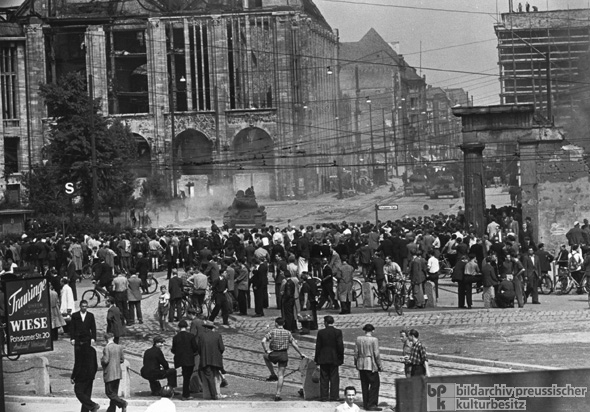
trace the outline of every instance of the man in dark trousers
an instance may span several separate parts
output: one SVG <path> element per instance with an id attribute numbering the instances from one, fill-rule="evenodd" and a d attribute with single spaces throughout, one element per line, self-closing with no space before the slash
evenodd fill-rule
<path id="1" fill-rule="evenodd" d="M 268 278 L 268 267 L 266 263 L 266 258 L 262 256 L 262 263 L 255 258 L 253 261 L 254 265 L 254 269 L 252 271 L 252 276 L 250 280 L 254 293 L 255 309 L 255 313 L 254 317 L 260 317 L 264 316 L 263 307 L 264 299 L 264 295 L 267 294 Z"/>
<path id="2" fill-rule="evenodd" d="M 344 348 L 342 331 L 333 327 L 334 318 L 328 314 L 324 319 L 325 328 L 319 331 L 317 336 L 314 361 L 319 365 L 320 371 L 320 401 L 337 401 L 339 396 L 339 366 L 343 364 L 344 356 Z"/>
<path id="3" fill-rule="evenodd" d="M 223 370 L 223 353 L 225 349 L 223 342 L 222 336 L 214 330 L 215 326 L 212 321 L 203 321 L 204 331 L 198 335 L 197 349 L 200 356 L 199 371 L 199 375 L 201 379 L 203 387 L 203 399 L 219 399 L 221 394 L 217 391 L 221 383 L 221 373 Z"/>
<path id="4" fill-rule="evenodd" d="M 528 299 L 528 295 L 532 295 L 532 304 L 539 304 L 538 295 L 538 287 L 541 274 L 540 260 L 532 247 L 529 247 L 527 252 L 528 254 L 523 257 L 523 266 L 525 270 L 524 276 L 526 284 L 526 287 L 524 299 L 525 303 Z"/>
<path id="5" fill-rule="evenodd" d="M 161 385 L 158 381 L 163 379 L 167 379 L 167 385 L 173 388 L 177 387 L 177 377 L 175 368 L 170 368 L 168 363 L 165 358 L 161 349 L 164 346 L 165 340 L 162 336 L 157 336 L 153 338 L 153 346 L 145 351 L 143 357 L 143 366 L 140 371 L 140 375 L 145 379 L 149 381 L 152 396 L 160 396 Z"/>
<path id="6" fill-rule="evenodd" d="M 334 284 L 333 273 L 332 269 L 329 265 L 329 261 L 327 257 L 322 257 L 322 272 L 321 291 L 321 295 L 320 299 L 318 303 L 318 309 L 321 309 L 326 301 L 328 304 L 327 309 L 335 308 L 333 309 L 339 309 L 338 301 L 335 296 L 334 289 Z"/>
<path id="7" fill-rule="evenodd" d="M 172 270 L 172 277 L 170 278 L 168 287 L 170 296 L 170 304 L 168 318 L 168 322 L 180 321 L 181 316 L 181 302 L 184 295 L 183 288 L 183 283 L 181 278 L 179 278 L 177 269 Z"/>
<path id="8" fill-rule="evenodd" d="M 103 368 L 103 379 L 105 386 L 105 394 L 111 400 L 106 412 L 115 412 L 117 407 L 122 409 L 122 412 L 126 412 L 127 402 L 118 395 L 119 386 L 122 375 L 121 364 L 125 361 L 122 347 L 114 342 L 114 335 L 108 331 L 104 336 L 104 337 L 108 344 L 105 346 L 101 360 L 101 364 Z"/>
<path id="9" fill-rule="evenodd" d="M 189 386 L 191 377 L 195 366 L 194 360 L 197 347 L 195 339 L 195 335 L 187 331 L 188 325 L 187 320 L 181 320 L 178 325 L 179 331 L 174 337 L 172 343 L 171 351 L 174 355 L 174 362 L 175 368 L 182 368 L 183 385 L 182 388 L 182 400 L 187 400 L 191 399 Z"/>
<path id="10" fill-rule="evenodd" d="M 212 293 L 215 300 L 215 306 L 212 311 L 209 320 L 213 322 L 221 309 L 223 324 L 229 326 L 229 316 L 228 303 L 226 293 L 228 290 L 228 284 L 224 271 L 212 284 Z"/>
<path id="11" fill-rule="evenodd" d="M 138 276 L 141 281 L 142 292 L 148 294 L 148 286 L 147 281 L 150 268 L 150 262 L 148 258 L 144 256 L 142 252 L 138 252 L 137 255 L 135 270 Z"/>
<path id="12" fill-rule="evenodd" d="M 87 311 L 88 307 L 88 302 L 85 300 L 80 300 L 80 310 L 72 314 L 70 325 L 70 341 L 72 345 L 79 346 L 83 343 L 90 342 L 93 346 L 96 341 L 96 322 L 93 314 Z"/>
<path id="13" fill-rule="evenodd" d="M 166 246 L 165 252 L 167 263 L 167 279 L 170 280 L 172 275 L 173 269 L 178 269 L 178 264 L 180 257 L 178 245 L 172 243 Z"/>
<path id="14" fill-rule="evenodd" d="M 74 366 L 71 376 L 71 382 L 74 386 L 75 395 L 82 405 L 81 412 L 96 412 L 100 409 L 100 405 L 91 400 L 94 379 L 98 368 L 97 355 L 95 350 L 90 344 L 89 340 L 76 347 Z"/>

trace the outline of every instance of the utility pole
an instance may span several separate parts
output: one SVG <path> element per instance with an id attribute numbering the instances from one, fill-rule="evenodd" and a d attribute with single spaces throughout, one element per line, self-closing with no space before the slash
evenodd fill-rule
<path id="1" fill-rule="evenodd" d="M 551 70 L 550 51 L 548 50 L 546 54 L 546 73 L 547 95 L 547 114 L 548 120 L 551 124 L 553 123 L 552 114 L 552 99 L 551 76 Z"/>
<path id="2" fill-rule="evenodd" d="M 91 153 L 92 159 L 91 163 L 92 171 L 92 189 L 93 211 L 93 217 L 95 222 L 99 222 L 98 203 L 98 187 L 97 170 L 96 147 L 96 142 L 94 130 L 94 102 L 93 79 L 93 75 L 89 75 L 88 85 L 89 93 L 89 104 L 90 126 L 89 132 L 91 140 Z"/>
<path id="3" fill-rule="evenodd" d="M 170 110 L 171 126 L 170 154 L 171 168 L 173 191 L 173 197 L 177 198 L 177 186 L 175 166 L 175 147 L 174 143 L 175 133 L 175 112 L 176 90 L 176 82 L 175 61 L 173 37 L 173 27 L 170 23 L 170 32 L 169 36 L 170 40 L 170 51 L 168 52 L 170 57 L 170 65 L 171 71 L 170 76 L 169 99 Z"/>
<path id="4" fill-rule="evenodd" d="M 370 128 L 370 136 L 371 150 L 372 176 L 373 182 L 375 179 L 375 160 L 374 139 L 373 129 L 372 114 L 372 103 L 369 97 L 367 97 L 367 102 L 369 106 Z"/>
<path id="5" fill-rule="evenodd" d="M 384 155 L 384 184 L 387 184 L 388 178 L 388 152 L 389 152 L 387 143 L 385 125 L 385 108 L 382 108 L 382 119 L 383 125 L 382 129 L 383 133 Z"/>

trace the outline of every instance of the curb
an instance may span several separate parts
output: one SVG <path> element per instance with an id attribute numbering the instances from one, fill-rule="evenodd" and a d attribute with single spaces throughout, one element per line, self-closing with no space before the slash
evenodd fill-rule
<path id="1" fill-rule="evenodd" d="M 538 371 L 559 370 L 560 368 L 548 366 L 533 365 L 527 364 L 506 362 L 475 358 L 469 358 L 451 355 L 446 355 L 430 353 L 428 355 L 429 359 L 438 361 L 464 364 L 487 367 L 500 368 L 521 371 Z M 403 350 L 385 347 L 381 347 L 379 352 L 392 356 L 403 356 Z M 317 337 L 309 335 L 303 335 L 299 336 L 299 340 L 315 343 Z M 344 344 L 348 349 L 353 350 L 355 346 L 355 343 L 345 341 Z"/>

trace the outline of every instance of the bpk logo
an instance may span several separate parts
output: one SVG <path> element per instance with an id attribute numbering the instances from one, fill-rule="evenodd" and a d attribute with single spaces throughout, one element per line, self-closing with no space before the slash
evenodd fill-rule
<path id="1" fill-rule="evenodd" d="M 427 383 L 427 411 L 455 411 L 455 403 L 456 391 L 455 384 L 449 383 Z"/>

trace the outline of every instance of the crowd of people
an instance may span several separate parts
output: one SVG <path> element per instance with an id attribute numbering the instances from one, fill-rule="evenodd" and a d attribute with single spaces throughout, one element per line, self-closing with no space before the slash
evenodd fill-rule
<path id="1" fill-rule="evenodd" d="M 221 312 L 223 326 L 229 325 L 229 311 L 245 316 L 253 305 L 255 317 L 264 316 L 264 310 L 270 307 L 269 283 L 274 284 L 275 306 L 282 312 L 273 329 L 263 340 L 264 360 L 271 374 L 268 381 L 278 381 L 275 400 L 280 400 L 286 353 L 290 344 L 301 354 L 292 333 L 318 328 L 317 310 L 339 310 L 342 315 L 351 313 L 353 276 L 376 282 L 380 289 L 393 279 L 410 278 L 414 307 L 425 308 L 426 284 L 430 281 L 435 301 L 438 297 L 438 280 L 442 270 L 450 271 L 458 287 L 458 308 L 471 308 L 473 285 L 481 287 L 485 308 L 523 306 L 531 296 L 533 304 L 539 304 L 538 289 L 540 277 L 551 272 L 551 262 L 567 267 L 579 284 L 585 272 L 590 272 L 590 255 L 583 256 L 590 244 L 590 224 L 576 222 L 566 236 L 571 250 L 564 244 L 555 257 L 540 243 L 534 244 L 534 229 L 530 218 L 523 219 L 518 206 L 487 209 L 487 224 L 484 236 L 477 236 L 461 209 L 457 215 L 434 215 L 427 217 L 406 217 L 394 221 L 354 223 L 346 222 L 295 227 L 289 220 L 284 227 L 271 226 L 248 230 L 219 227 L 212 221 L 209 230 L 179 231 L 131 231 L 113 235 L 31 237 L 24 235 L 19 239 L 5 242 L 0 248 L 4 263 L 1 277 L 6 280 L 25 270 L 43 274 L 51 284 L 52 338 L 57 339 L 60 327 L 71 337 L 77 363 L 72 377 L 79 399 L 90 411 L 97 406 L 90 402 L 88 376 L 94 365 L 81 372 L 78 355 L 86 358 L 96 338 L 96 330 L 88 325 L 87 301 L 80 301 L 80 312 L 75 312 L 76 285 L 86 267 L 90 267 L 97 287 L 106 289 L 108 295 L 107 330 L 103 367 L 116 358 L 119 341 L 127 326 L 144 322 L 140 303 L 147 292 L 147 279 L 150 272 L 164 270 L 168 281 L 160 290 L 158 312 L 161 330 L 166 330 L 167 322 L 177 324 L 179 330 L 172 343 L 175 369 L 169 366 L 161 353 L 162 336 L 154 338 L 153 347 L 146 351 L 142 376 L 149 381 L 152 395 L 161 395 L 160 379 L 168 379 L 167 387 L 176 388 L 176 368 L 181 368 L 183 377 L 182 398 L 189 399 L 191 391 L 201 390 L 208 399 L 219 399 L 224 381 L 223 340 L 214 321 Z M 339 389 L 338 367 L 343 361 L 342 338 L 333 327 L 334 319 L 328 315 L 318 336 L 315 359 L 319 366 L 322 400 L 337 400 Z M 373 325 L 367 324 L 357 343 L 354 360 L 360 376 L 365 410 L 376 410 L 381 367 Z M 415 330 L 402 332 L 407 376 L 429 375 L 426 353 Z M 117 382 L 104 387 L 114 407 L 124 408 L 125 401 L 115 396 Z M 206 319 L 202 309 L 208 289 L 215 308 Z M 180 302 L 188 293 L 193 304 L 186 314 L 180 311 Z"/>

